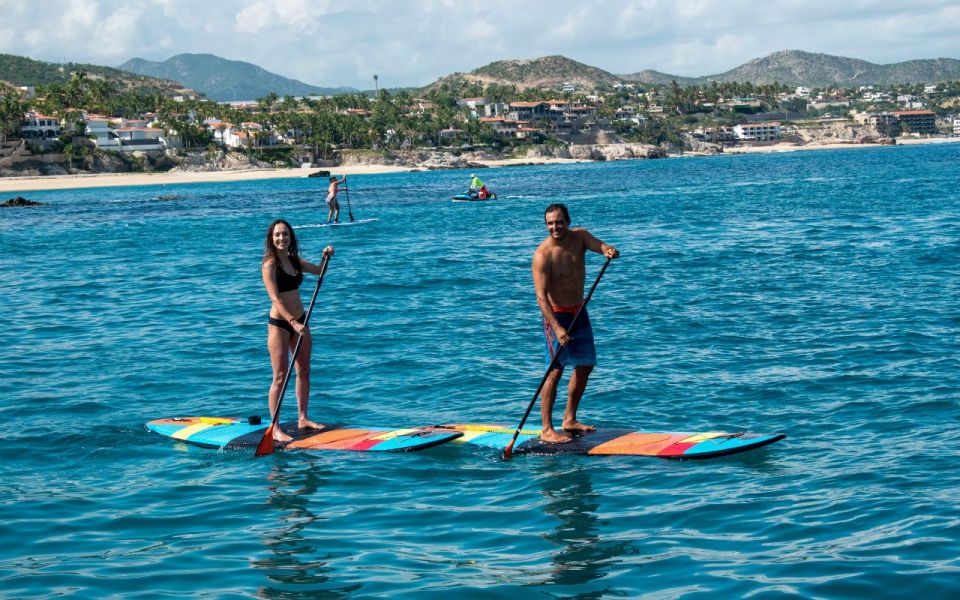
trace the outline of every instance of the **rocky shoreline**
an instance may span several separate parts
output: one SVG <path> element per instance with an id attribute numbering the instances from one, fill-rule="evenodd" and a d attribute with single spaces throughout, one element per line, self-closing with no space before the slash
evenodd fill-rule
<path id="1" fill-rule="evenodd" d="M 335 166 L 345 167 L 359 165 L 388 165 L 423 170 L 432 170 L 474 168 L 485 168 L 488 163 L 508 160 L 519 161 L 528 160 L 532 162 L 544 159 L 561 159 L 579 161 L 595 161 L 666 158 L 669 154 L 663 149 L 654 145 L 623 143 L 612 143 L 608 144 L 580 144 L 565 146 L 535 146 L 520 155 L 510 155 L 489 151 L 454 151 L 422 150 L 388 151 L 381 153 L 367 152 L 345 153 Z"/>
<path id="2" fill-rule="evenodd" d="M 156 172 L 107 172 L 93 173 L 82 171 L 68 174 L 48 175 L 35 170 L 28 170 L 0 177 L 0 193 L 23 193 L 32 191 L 134 185 L 163 185 L 189 183 L 202 183 L 306 177 L 313 174 L 359 175 L 449 169 L 466 169 L 528 165 L 538 165 L 687 156 L 692 157 L 725 154 L 769 153 L 815 150 L 867 148 L 883 146 L 881 142 L 826 139 L 822 141 L 801 142 L 757 143 L 747 146 L 726 147 L 715 144 L 703 144 L 682 153 L 670 153 L 657 146 L 616 142 L 603 144 L 581 144 L 551 147 L 536 147 L 521 154 L 508 155 L 481 151 L 463 151 L 345 152 L 341 160 L 309 165 L 305 168 L 277 167 L 256 161 L 224 159 L 211 161 L 209 156 L 184 162 L 173 169 Z M 909 145 L 960 142 L 960 137 L 898 138 L 896 145 Z"/>
<path id="3" fill-rule="evenodd" d="M 70 159 L 62 154 L 36 154 L 20 149 L 16 156 L 4 160 L 0 166 L 0 177 L 28 177 L 136 173 L 193 173 L 275 168 L 280 165 L 270 164 L 238 152 L 202 152 L 184 153 L 162 152 L 138 152 L 123 157 L 107 152 L 96 152 L 80 161 Z M 535 146 L 518 155 L 488 150 L 461 150 L 457 149 L 425 150 L 343 151 L 338 160 L 324 161 L 312 166 L 330 168 L 376 165 L 401 167 L 412 170 L 435 170 L 485 167 L 488 162 L 554 159 L 585 161 L 600 161 L 667 157 L 668 153 L 659 146 L 627 143 L 610 143 L 606 144 L 573 144 L 565 146 Z"/>

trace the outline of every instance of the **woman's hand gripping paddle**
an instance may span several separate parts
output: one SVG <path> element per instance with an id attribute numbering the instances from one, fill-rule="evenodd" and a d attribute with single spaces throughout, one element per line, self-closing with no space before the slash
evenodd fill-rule
<path id="1" fill-rule="evenodd" d="M 265 431 L 256 449 L 255 456 L 260 457 L 274 452 L 274 431 L 278 425 L 281 406 L 291 375 L 294 369 L 304 336 L 300 335 L 295 346 L 292 358 L 285 375 L 275 411 L 272 417 L 271 423 Z M 320 274 L 308 308 L 304 322 L 305 328 L 309 322 L 312 311 L 326 271 L 330 256 L 325 253 L 320 266 Z"/>
<path id="2" fill-rule="evenodd" d="M 556 366 L 559 360 L 560 354 L 564 346 L 562 343 L 558 348 L 544 374 L 537 389 L 528 405 L 524 415 L 516 429 L 511 440 L 505 448 L 503 454 L 503 458 L 508 461 L 511 457 L 513 447 L 532 409 L 535 404 L 550 373 Z M 612 257 L 607 257 L 606 261 L 602 267 L 597 277 L 583 302 L 577 310 L 571 323 L 568 329 L 569 332 L 573 332 L 577 321 L 590 300 L 599 282 L 610 263 Z"/>

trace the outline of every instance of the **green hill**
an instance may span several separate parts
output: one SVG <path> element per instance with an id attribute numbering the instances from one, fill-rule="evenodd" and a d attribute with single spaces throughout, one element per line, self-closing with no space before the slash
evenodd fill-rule
<path id="1" fill-rule="evenodd" d="M 16 86 L 31 86 L 67 83 L 74 73 L 83 72 L 92 77 L 107 79 L 116 84 L 119 90 L 126 91 L 136 89 L 152 91 L 170 95 L 191 92 L 178 82 L 151 77 L 146 77 L 122 70 L 104 66 L 78 63 L 67 63 L 61 64 L 42 62 L 25 57 L 7 54 L 0 54 L 0 79 Z"/>
<path id="2" fill-rule="evenodd" d="M 555 55 L 529 60 L 509 60 L 497 61 L 467 73 L 456 73 L 445 76 L 424 89 L 447 84 L 456 85 L 460 82 L 480 82 L 486 85 L 494 84 L 512 86 L 522 89 L 530 88 L 561 89 L 564 84 L 573 84 L 577 90 L 592 89 L 611 86 L 620 79 L 604 70 L 581 63 L 562 56 Z"/>
<path id="3" fill-rule="evenodd" d="M 331 88 L 319 87 L 277 75 L 250 63 L 225 59 L 211 54 L 179 54 L 161 62 L 156 62 L 135 58 L 123 63 L 119 68 L 136 73 L 175 80 L 218 101 L 241 100 L 255 100 L 274 93 L 280 96 L 302 96 L 314 94 L 325 95 L 354 92 L 353 88 Z"/>

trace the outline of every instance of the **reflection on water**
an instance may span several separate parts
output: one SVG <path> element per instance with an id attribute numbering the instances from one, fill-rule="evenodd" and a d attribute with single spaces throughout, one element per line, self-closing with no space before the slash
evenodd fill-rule
<path id="1" fill-rule="evenodd" d="M 600 494 L 592 488 L 590 469 L 585 462 L 579 460 L 571 467 L 570 457 L 556 456 L 549 459 L 549 464 L 544 464 L 545 475 L 540 480 L 545 503 L 543 507 L 545 513 L 556 518 L 558 522 L 554 530 L 543 537 L 558 547 L 552 558 L 553 568 L 548 583 L 561 586 L 577 586 L 576 598 L 600 598 L 618 594 L 613 588 L 592 586 L 586 591 L 583 586 L 600 580 L 623 566 L 619 564 L 623 558 L 638 553 L 633 543 L 621 541 L 604 541 L 601 536 L 601 526 L 597 514 Z"/>
<path id="2" fill-rule="evenodd" d="M 252 567 L 265 570 L 265 578 L 276 583 L 275 587 L 260 587 L 257 597 L 270 599 L 295 597 L 326 598 L 348 598 L 350 594 L 360 588 L 360 584 L 337 586 L 333 579 L 334 569 L 330 563 L 348 554 L 320 547 L 312 533 L 323 529 L 326 519 L 310 509 L 310 503 L 322 503 L 322 490 L 329 482 L 329 477 L 311 460 L 303 461 L 301 453 L 296 461 L 279 459 L 269 476 L 270 494 L 267 503 L 269 516 L 273 518 L 261 537 L 263 544 L 270 552 L 270 558 L 251 561 Z"/>

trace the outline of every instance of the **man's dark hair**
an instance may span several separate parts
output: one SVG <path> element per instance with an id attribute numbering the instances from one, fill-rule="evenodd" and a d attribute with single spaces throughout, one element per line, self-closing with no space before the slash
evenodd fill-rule
<path id="1" fill-rule="evenodd" d="M 571 223 L 569 212 L 565 204 L 559 203 L 554 203 L 547 207 L 544 213 L 544 220 L 548 213 L 558 210 L 561 210 L 567 223 Z"/>

